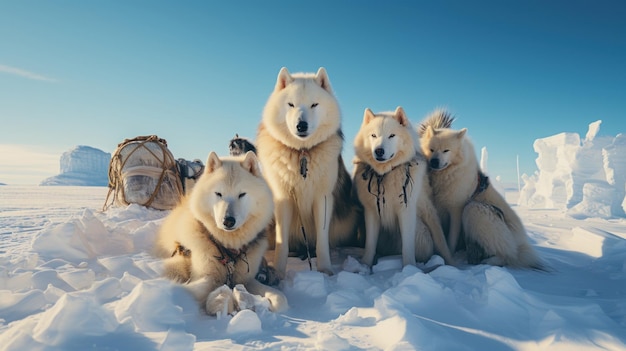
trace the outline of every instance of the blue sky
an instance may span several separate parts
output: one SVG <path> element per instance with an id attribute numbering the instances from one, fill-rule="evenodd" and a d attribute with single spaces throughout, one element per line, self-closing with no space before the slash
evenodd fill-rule
<path id="1" fill-rule="evenodd" d="M 366 106 L 378 112 L 402 105 L 412 121 L 416 123 L 436 107 L 444 106 L 457 116 L 456 128 L 467 127 L 478 152 L 486 146 L 489 156 L 489 175 L 515 182 L 517 154 L 522 174 L 536 171 L 533 140 L 566 131 L 585 135 L 589 123 L 602 119 L 600 135 L 615 135 L 626 131 L 626 4 L 621 1 L 274 1 L 23 1 L 0 1 L 0 183 L 35 183 L 57 173 L 60 154 L 76 145 L 88 145 L 110 153 L 125 138 L 154 133 L 166 139 L 175 157 L 205 160 L 210 150 L 227 155 L 227 143 L 236 133 L 254 138 L 264 105 L 283 65 L 292 72 L 316 70 L 325 66 L 342 109 L 346 161 L 353 157 L 352 143 Z"/>

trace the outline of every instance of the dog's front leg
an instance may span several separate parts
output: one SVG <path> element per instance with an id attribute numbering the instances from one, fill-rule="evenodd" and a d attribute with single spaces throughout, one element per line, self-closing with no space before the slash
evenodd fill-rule
<path id="1" fill-rule="evenodd" d="M 426 226 L 428 228 L 435 248 L 444 260 L 446 264 L 455 265 L 453 257 L 450 251 L 436 210 L 430 199 L 426 198 L 427 199 L 420 199 L 418 206 L 418 216 Z M 425 194 L 420 196 L 426 196 Z"/>
<path id="2" fill-rule="evenodd" d="M 332 276 L 333 274 L 330 257 L 329 229 L 334 205 L 332 192 L 319 197 L 315 201 L 313 205 L 313 210 L 316 232 L 316 239 L 317 270 Z"/>
<path id="3" fill-rule="evenodd" d="M 364 254 L 362 259 L 362 263 L 367 265 L 371 267 L 373 263 L 376 252 L 378 239 L 379 235 L 380 225 L 380 221 L 378 218 L 379 215 L 375 212 L 367 208 L 364 210 L 365 228 L 365 245 Z"/>
<path id="4" fill-rule="evenodd" d="M 277 199 L 275 203 L 275 218 L 276 222 L 275 231 L 276 238 L 275 249 L 275 256 L 274 265 L 281 279 L 285 278 L 287 262 L 289 254 L 289 232 L 293 219 L 294 210 L 292 205 L 289 200 L 283 199 L 279 200 Z"/>
<path id="5" fill-rule="evenodd" d="M 198 301 L 204 305 L 207 314 L 212 315 L 223 315 L 230 314 L 238 308 L 232 293 L 232 289 L 225 285 L 220 285 L 212 275 L 206 275 L 190 282 L 184 286 L 196 299 Z"/>
<path id="6" fill-rule="evenodd" d="M 450 213 L 450 221 L 448 237 L 448 245 L 450 249 L 451 254 L 455 254 L 462 227 L 462 216 L 463 206 L 459 209 L 453 209 Z"/>
<path id="7" fill-rule="evenodd" d="M 398 218 L 402 242 L 402 256 L 403 266 L 412 265 L 416 265 L 415 250 L 416 226 L 417 217 L 415 216 L 416 210 L 415 206 L 408 206 L 398 213 L 399 218 Z"/>

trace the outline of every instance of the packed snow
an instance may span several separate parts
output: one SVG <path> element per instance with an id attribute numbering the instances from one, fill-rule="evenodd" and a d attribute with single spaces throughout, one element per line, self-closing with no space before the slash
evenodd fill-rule
<path id="1" fill-rule="evenodd" d="M 571 213 L 567 205 L 547 207 L 547 201 L 564 204 L 579 195 L 579 203 L 592 204 L 586 189 L 583 174 L 624 189 L 623 137 L 600 141 L 589 135 L 577 149 L 574 136 L 567 135 L 536 142 L 541 157 L 553 157 L 555 169 L 540 166 L 538 174 L 551 171 L 552 181 L 573 178 L 583 182 L 568 198 L 565 190 L 546 195 L 541 206 L 516 205 L 532 185 L 540 194 L 544 180 L 529 176 L 521 194 L 514 185 L 497 184 L 525 223 L 533 244 L 550 269 L 546 272 L 479 265 L 440 266 L 444 261 L 436 255 L 428 263 L 402 267 L 400 257 L 382 257 L 369 273 L 358 261 L 363 250 L 356 248 L 342 248 L 331 251 L 335 275 L 329 276 L 309 269 L 309 262 L 290 257 L 287 275 L 280 285 L 291 307 L 283 313 L 270 313 L 266 299 L 248 294 L 243 286 L 235 286 L 235 293 L 245 295 L 249 308 L 233 315 L 207 316 L 185 287 L 160 277 L 163 264 L 149 253 L 160 224 L 167 213 L 133 204 L 101 211 L 108 189 L 104 187 L 51 187 L 5 186 L 0 188 L 0 350 L 308 350 L 620 350 L 626 349 L 626 219 L 589 206 L 585 216 Z M 594 192 L 594 202 L 614 203 L 614 191 Z M 576 160 L 586 158 L 596 169 L 581 169 Z M 603 167 L 604 179 L 597 167 Z"/>
<path id="2" fill-rule="evenodd" d="M 108 169 L 111 158 L 111 154 L 95 148 L 87 146 L 79 145 L 63 153 L 60 158 L 60 174 L 43 180 L 39 185 L 72 186 L 108 186 Z"/>

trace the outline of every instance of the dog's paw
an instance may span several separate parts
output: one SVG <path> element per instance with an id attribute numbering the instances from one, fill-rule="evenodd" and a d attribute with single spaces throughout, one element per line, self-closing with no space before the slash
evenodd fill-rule
<path id="1" fill-rule="evenodd" d="M 254 311 L 256 303 L 254 295 L 250 294 L 242 284 L 239 284 L 234 287 L 233 291 L 233 295 L 236 302 L 240 310 L 249 309 Z"/>
<path id="2" fill-rule="evenodd" d="M 329 276 L 333 276 L 334 274 L 332 268 L 328 267 L 317 267 L 317 271 L 321 273 L 325 274 Z"/>
<path id="3" fill-rule="evenodd" d="M 232 290 L 228 286 L 224 285 L 219 287 L 213 291 L 209 294 L 206 300 L 206 310 L 208 315 L 223 316 L 238 311 L 238 307 Z"/>
<path id="4" fill-rule="evenodd" d="M 275 312 L 281 312 L 286 311 L 289 307 L 288 302 L 286 296 L 279 291 L 271 291 L 266 293 L 264 297 L 268 299 L 270 303 L 270 308 L 269 306 L 270 311 Z"/>

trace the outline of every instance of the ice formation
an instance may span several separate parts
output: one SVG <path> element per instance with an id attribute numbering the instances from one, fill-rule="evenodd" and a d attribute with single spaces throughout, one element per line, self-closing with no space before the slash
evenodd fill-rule
<path id="1" fill-rule="evenodd" d="M 534 208 L 553 208 L 566 210 L 569 215 L 579 218 L 594 217 L 606 218 L 624 217 L 624 198 L 626 191 L 626 137 L 620 133 L 616 137 L 598 136 L 601 119 L 590 124 L 586 136 L 582 140 L 577 133 L 561 133 L 534 141 L 533 148 L 538 155 L 536 162 L 538 170 L 532 176 L 524 175 L 522 178 L 525 184 L 520 193 L 518 204 Z"/>
<path id="2" fill-rule="evenodd" d="M 39 185 L 82 186 L 108 186 L 108 168 L 111 158 L 111 154 L 92 147 L 79 145 L 63 153 L 60 159 L 60 174 L 43 180 Z"/>

